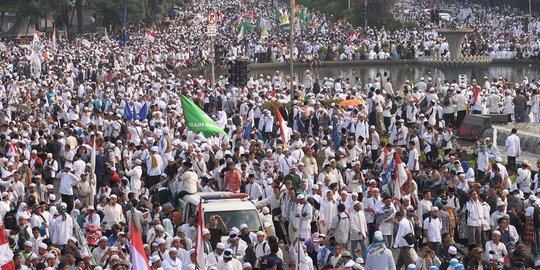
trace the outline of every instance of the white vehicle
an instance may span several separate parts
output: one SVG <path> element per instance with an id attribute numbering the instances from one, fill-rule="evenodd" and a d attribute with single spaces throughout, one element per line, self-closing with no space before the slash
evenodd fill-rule
<path id="1" fill-rule="evenodd" d="M 188 222 L 189 217 L 197 215 L 199 203 L 202 203 L 203 220 L 206 225 L 209 221 L 210 217 L 214 215 L 219 215 L 227 226 L 228 230 L 234 227 L 238 227 L 243 223 L 247 224 L 251 231 L 255 231 L 263 230 L 263 226 L 256 207 L 252 201 L 248 199 L 248 195 L 228 192 L 201 192 L 190 195 L 185 195 L 178 203 L 177 209 L 181 214 L 181 218 L 183 222 Z M 228 231 L 225 231 L 223 236 L 228 235 Z"/>

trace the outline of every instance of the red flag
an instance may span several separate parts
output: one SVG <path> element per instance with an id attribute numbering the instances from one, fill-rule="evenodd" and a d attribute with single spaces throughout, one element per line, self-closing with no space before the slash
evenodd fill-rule
<path id="1" fill-rule="evenodd" d="M 275 108 L 277 117 L 278 117 L 281 134 L 282 140 L 285 145 L 287 144 L 286 139 L 285 133 L 286 127 L 284 123 L 283 118 L 277 107 L 277 105 Z"/>
<path id="2" fill-rule="evenodd" d="M 203 204 L 201 199 L 198 206 L 198 218 L 197 227 L 196 244 L 195 249 L 197 265 L 198 265 L 199 269 L 206 269 L 206 262 L 204 250 L 203 239 L 203 231 L 205 227 L 204 224 L 203 219 L 202 204 Z"/>
<path id="3" fill-rule="evenodd" d="M 135 225 L 133 219 L 134 214 L 132 212 L 132 219 L 130 223 L 130 234 L 131 244 L 130 248 L 131 252 L 131 257 L 132 269 L 137 270 L 149 270 L 151 269 L 149 265 L 147 257 L 145 252 L 141 233 Z"/>
<path id="4" fill-rule="evenodd" d="M 273 88 L 270 96 L 275 98 L 276 96 L 276 92 L 274 88 Z"/>
<path id="5" fill-rule="evenodd" d="M 15 266 L 13 262 L 13 257 L 14 255 L 12 251 L 9 246 L 9 242 L 8 242 L 5 228 L 3 223 L 2 222 L 0 229 L 0 264 L 1 270 L 15 270 Z"/>

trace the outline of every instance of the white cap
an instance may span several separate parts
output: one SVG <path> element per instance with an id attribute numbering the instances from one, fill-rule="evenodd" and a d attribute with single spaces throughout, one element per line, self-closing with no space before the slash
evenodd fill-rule
<path id="1" fill-rule="evenodd" d="M 153 255 L 151 258 L 151 263 L 155 263 L 159 261 L 160 261 L 160 257 L 157 255 Z"/>
<path id="2" fill-rule="evenodd" d="M 241 230 L 246 229 L 244 228 L 248 228 L 248 225 L 244 223 L 240 225 L 239 228 Z"/>
<path id="3" fill-rule="evenodd" d="M 225 247 L 224 243 L 220 242 L 218 244 L 217 242 L 216 248 L 219 249 L 225 249 Z"/>
<path id="4" fill-rule="evenodd" d="M 162 231 L 164 231 L 164 227 L 160 224 L 159 224 L 155 226 L 155 230 L 158 231 L 164 232 Z"/>
<path id="5" fill-rule="evenodd" d="M 492 233 L 492 235 L 499 235 L 500 237 L 501 233 L 499 230 L 494 230 Z"/>
<path id="6" fill-rule="evenodd" d="M 439 208 L 437 206 L 433 206 L 431 209 L 431 211 L 439 211 Z"/>
<path id="7" fill-rule="evenodd" d="M 450 246 L 448 249 L 448 253 L 451 255 L 456 255 L 457 253 L 457 248 L 453 246 Z"/>
<path id="8" fill-rule="evenodd" d="M 210 231 L 206 228 L 204 228 L 203 231 L 203 235 L 211 234 L 210 233 Z"/>
<path id="9" fill-rule="evenodd" d="M 382 241 L 383 239 L 383 235 L 381 231 L 376 231 L 374 234 L 374 240 L 378 241 Z"/>
<path id="10" fill-rule="evenodd" d="M 166 243 L 166 241 L 162 238 L 158 238 L 156 241 L 157 244 L 160 245 Z"/>
<path id="11" fill-rule="evenodd" d="M 302 194 L 298 194 L 296 198 L 298 200 L 305 199 L 305 196 Z"/>
<path id="12" fill-rule="evenodd" d="M 250 268 L 252 268 L 252 265 L 248 262 L 247 262 L 242 265 L 242 269 L 245 269 L 243 270 Z"/>

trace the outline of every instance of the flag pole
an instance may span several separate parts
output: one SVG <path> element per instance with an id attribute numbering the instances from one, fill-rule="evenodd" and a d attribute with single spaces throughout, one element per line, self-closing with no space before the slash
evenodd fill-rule
<path id="1" fill-rule="evenodd" d="M 291 110 L 289 119 L 290 123 L 289 124 L 292 129 L 294 126 L 294 72 L 294 62 L 293 55 L 294 57 L 293 50 L 293 38 L 294 32 L 293 28 L 295 17 L 295 0 L 291 0 L 291 9 L 290 30 L 290 74 L 291 78 L 290 85 L 290 91 L 291 99 L 290 97 L 291 106 Z"/>

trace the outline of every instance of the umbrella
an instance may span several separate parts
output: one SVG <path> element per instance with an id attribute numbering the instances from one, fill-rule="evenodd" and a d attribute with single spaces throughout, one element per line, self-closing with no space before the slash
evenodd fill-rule
<path id="1" fill-rule="evenodd" d="M 339 106 L 343 107 L 348 106 L 354 106 L 363 105 L 364 103 L 364 101 L 362 100 L 350 99 L 352 100 L 345 100 L 340 102 L 339 105 Z"/>

